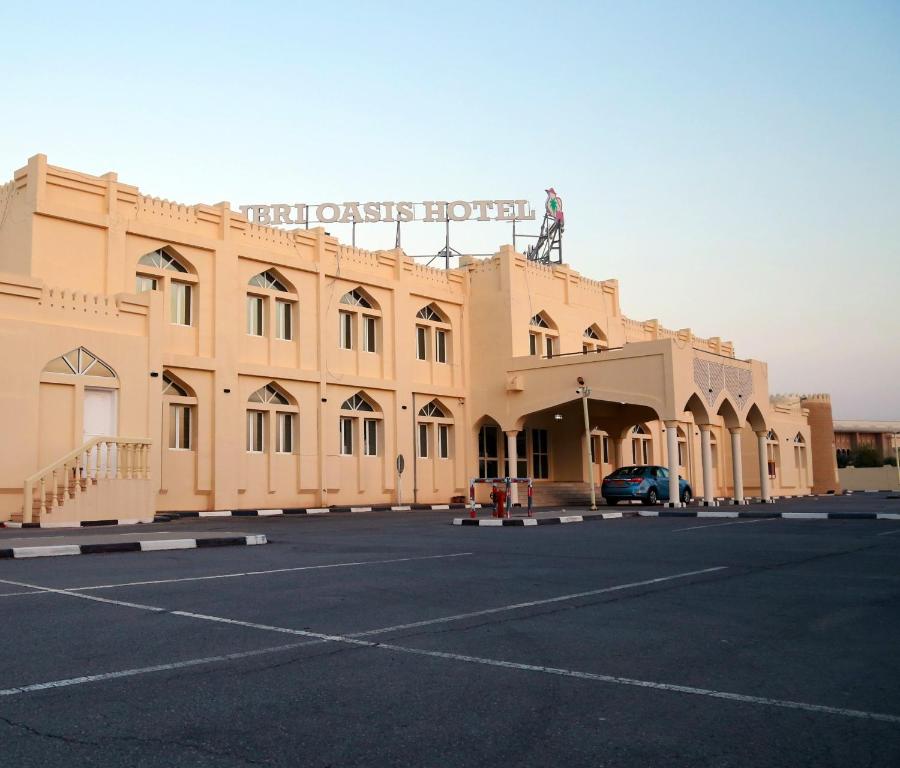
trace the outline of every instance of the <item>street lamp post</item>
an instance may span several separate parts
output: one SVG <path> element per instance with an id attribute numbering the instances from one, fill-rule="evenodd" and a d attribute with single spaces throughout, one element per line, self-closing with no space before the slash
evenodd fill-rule
<path id="1" fill-rule="evenodd" d="M 589 469 L 591 492 L 591 510 L 597 510 L 593 462 L 593 451 L 589 421 L 588 400 L 592 390 L 586 386 L 581 386 L 577 391 L 582 398 L 585 434 L 589 460 Z"/>

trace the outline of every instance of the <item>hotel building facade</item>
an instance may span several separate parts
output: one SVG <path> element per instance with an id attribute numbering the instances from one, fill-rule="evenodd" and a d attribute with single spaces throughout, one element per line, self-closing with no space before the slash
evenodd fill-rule
<path id="1" fill-rule="evenodd" d="M 0 520 L 58 525 L 105 519 L 152 519 L 154 512 L 444 503 L 468 495 L 471 477 L 533 476 L 537 503 L 588 490 L 588 483 L 623 465 L 654 463 L 688 479 L 698 499 L 743 501 L 837 489 L 832 434 L 816 434 L 802 399 L 770 398 L 765 362 L 737 359 L 732 343 L 623 316 L 617 280 L 590 280 L 564 265 L 536 264 L 505 245 L 491 259 L 462 258 L 457 269 L 433 269 L 416 264 L 399 249 L 371 252 L 342 245 L 321 228 L 285 230 L 251 224 L 228 203 L 187 206 L 144 195 L 111 172 L 98 177 L 56 167 L 37 154 L 0 189 L 0 351 L 5 364 L 0 386 Z M 586 438 L 579 379 L 591 389 L 588 405 L 591 439 Z M 831 461 L 814 466 L 815 442 L 825 440 Z"/>

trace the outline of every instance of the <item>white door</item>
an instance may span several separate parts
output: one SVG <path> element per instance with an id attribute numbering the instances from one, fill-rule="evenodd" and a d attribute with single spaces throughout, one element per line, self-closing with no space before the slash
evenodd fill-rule
<path id="1" fill-rule="evenodd" d="M 117 433 L 117 412 L 116 389 L 100 389 L 86 388 L 84 392 L 83 411 L 83 443 L 95 437 L 115 437 Z M 110 450 L 98 453 L 96 447 L 85 458 L 85 468 L 96 466 L 99 469 L 107 469 L 107 461 L 111 470 L 115 468 L 116 451 L 115 446 L 110 446 Z"/>

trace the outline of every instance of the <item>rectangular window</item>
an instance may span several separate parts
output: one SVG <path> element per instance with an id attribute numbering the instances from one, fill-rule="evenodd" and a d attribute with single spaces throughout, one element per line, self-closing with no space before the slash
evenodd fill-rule
<path id="1" fill-rule="evenodd" d="M 288 413 L 277 413 L 276 453 L 293 453 L 294 437 L 294 414 Z"/>
<path id="2" fill-rule="evenodd" d="M 609 454 L 609 440 L 608 436 L 602 436 L 602 451 L 603 463 L 607 464 L 610 463 Z"/>
<path id="3" fill-rule="evenodd" d="M 439 363 L 447 363 L 447 331 L 440 329 L 435 329 L 435 360 Z"/>
<path id="4" fill-rule="evenodd" d="M 191 436 L 192 412 L 191 406 L 180 404 L 170 404 L 169 415 L 169 448 L 175 450 L 191 450 L 192 442 Z"/>
<path id="5" fill-rule="evenodd" d="M 536 356 L 538 353 L 538 335 L 534 333 L 529 333 L 529 354 L 532 356 Z"/>
<path id="6" fill-rule="evenodd" d="M 277 338 L 283 340 L 292 340 L 293 336 L 292 331 L 292 304 L 289 302 L 276 300 L 276 327 Z"/>
<path id="7" fill-rule="evenodd" d="M 364 419 L 364 454 L 368 456 L 374 456 L 378 455 L 378 420 L 372 419 Z"/>
<path id="8" fill-rule="evenodd" d="M 599 463 L 600 459 L 599 443 L 601 438 L 598 436 L 591 436 L 591 462 L 595 464 Z"/>
<path id="9" fill-rule="evenodd" d="M 518 432 L 516 436 L 516 447 L 517 459 L 516 476 L 521 478 L 528 477 L 527 444 L 527 432 L 523 429 Z"/>
<path id="10" fill-rule="evenodd" d="M 416 326 L 416 358 L 423 361 L 427 359 L 427 328 L 420 326 Z"/>
<path id="11" fill-rule="evenodd" d="M 370 316 L 363 316 L 363 350 L 367 352 L 376 352 L 377 322 L 377 318 Z"/>
<path id="12" fill-rule="evenodd" d="M 640 441 L 637 439 L 632 439 L 632 463 L 636 465 L 640 463 L 639 458 L 638 449 L 639 451 L 638 445 Z"/>
<path id="13" fill-rule="evenodd" d="M 686 466 L 685 465 L 684 458 L 684 448 L 685 444 L 679 441 L 677 450 L 678 452 L 678 465 L 682 467 Z"/>
<path id="14" fill-rule="evenodd" d="M 650 442 L 649 440 L 641 440 L 642 444 L 643 464 L 646 465 L 650 464 L 650 458 L 649 454 Z"/>
<path id="15" fill-rule="evenodd" d="M 442 459 L 448 459 L 450 456 L 450 426 L 446 424 L 438 424 L 438 456 Z"/>
<path id="16" fill-rule="evenodd" d="M 349 456 L 354 454 L 353 427 L 354 419 L 346 417 L 341 417 L 340 421 L 341 455 Z"/>
<path id="17" fill-rule="evenodd" d="M 418 458 L 428 458 L 429 452 L 429 430 L 429 424 L 425 423 L 420 423 L 418 426 Z"/>
<path id="18" fill-rule="evenodd" d="M 353 313 L 340 311 L 339 316 L 340 348 L 349 350 L 353 348 L 353 338 L 352 329 Z"/>
<path id="19" fill-rule="evenodd" d="M 554 339 L 549 336 L 545 337 L 546 353 L 547 358 L 552 358 L 554 353 Z"/>
<path id="20" fill-rule="evenodd" d="M 583 343 L 583 354 L 586 354 L 591 351 L 591 347 L 588 343 Z"/>
<path id="21" fill-rule="evenodd" d="M 499 456 L 498 449 L 499 445 L 498 430 L 496 426 L 484 425 L 479 432 L 478 448 L 479 450 L 479 476 L 483 478 L 497 478 L 499 470 Z"/>
<path id="22" fill-rule="evenodd" d="M 549 478 L 549 446 L 548 431 L 544 429 L 532 429 L 532 455 L 533 477 L 536 479 L 545 479 Z"/>
<path id="23" fill-rule="evenodd" d="M 171 291 L 171 323 L 188 326 L 192 325 L 192 287 L 188 284 L 175 281 L 172 281 L 170 285 Z"/>
<path id="24" fill-rule="evenodd" d="M 265 450 L 265 411 L 247 411 L 247 451 L 251 453 L 263 453 Z"/>
<path id="25" fill-rule="evenodd" d="M 256 296 L 247 296 L 247 332 L 249 335 L 262 336 L 264 332 L 264 298 Z"/>
<path id="26" fill-rule="evenodd" d="M 136 282 L 136 290 L 138 293 L 152 290 L 157 290 L 158 286 L 158 279 L 155 277 L 137 275 Z"/>

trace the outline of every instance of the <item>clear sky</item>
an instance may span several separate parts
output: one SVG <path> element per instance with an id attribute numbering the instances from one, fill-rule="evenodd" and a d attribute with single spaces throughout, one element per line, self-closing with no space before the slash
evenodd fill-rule
<path id="1" fill-rule="evenodd" d="M 900 1 L 603 3 L 455 2 L 228 3 L 205 2 L 1 4 L 4 73 L 0 81 L 0 176 L 9 176 L 33 154 L 44 152 L 54 164 L 96 174 L 111 170 L 143 192 L 187 203 L 229 200 L 233 206 L 260 202 L 527 198 L 540 207 L 551 184 L 563 198 L 567 214 L 565 261 L 592 278 L 619 278 L 623 311 L 635 319 L 659 318 L 666 326 L 734 340 L 739 355 L 768 361 L 771 392 L 829 391 L 837 418 L 900 418 Z M 455 247 L 487 253 L 511 238 L 506 224 L 460 225 Z M 440 225 L 418 225 L 403 236 L 409 252 L 437 252 L 444 236 Z M 392 229 L 358 229 L 358 244 L 372 249 L 393 245 Z"/>

